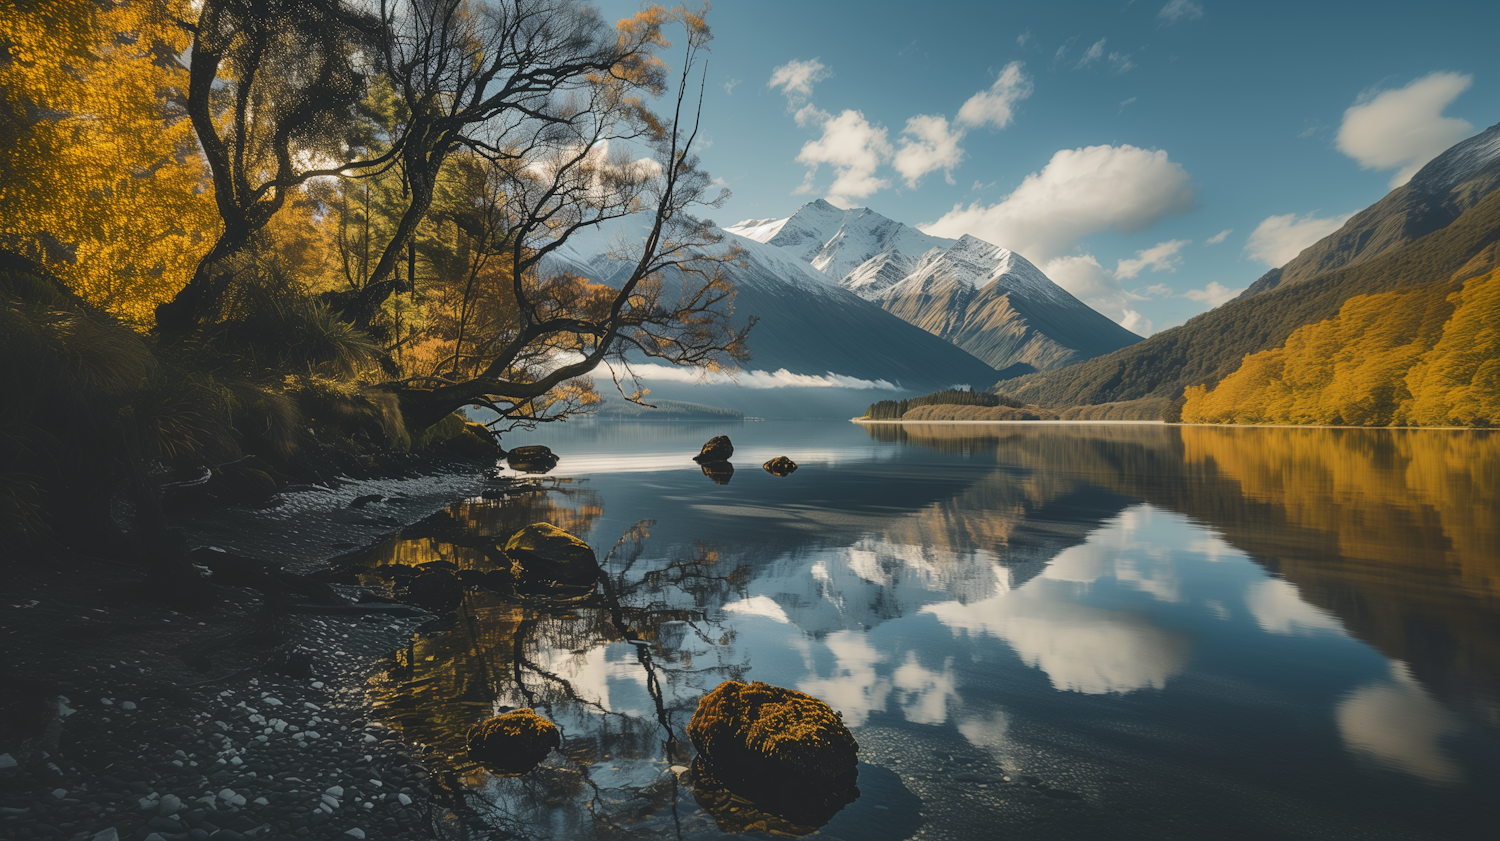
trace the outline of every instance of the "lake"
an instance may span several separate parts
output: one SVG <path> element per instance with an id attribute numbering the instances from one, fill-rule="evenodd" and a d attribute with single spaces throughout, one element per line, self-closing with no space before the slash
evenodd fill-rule
<path id="1" fill-rule="evenodd" d="M 561 456 L 552 490 L 498 501 L 467 500 L 364 554 L 366 567 L 443 559 L 475 571 L 493 567 L 495 546 L 528 522 L 549 521 L 590 541 L 609 575 L 606 607 L 528 606 L 471 591 L 455 617 L 422 631 L 388 661 L 371 690 L 386 724 L 427 747 L 428 761 L 463 807 L 453 822 L 529 838 L 719 838 L 727 832 L 843 839 L 1285 838 L 1440 839 L 1493 837 L 1500 806 L 1500 440 L 1488 432 L 1182 427 L 1147 424 L 882 424 L 773 422 L 566 424 L 506 436 L 506 445 L 547 444 Z M 721 791 L 695 790 L 685 728 L 701 696 L 725 679 L 759 680 L 817 695 L 838 710 L 860 744 L 859 797 L 821 827 L 787 820 Z M 531 706 L 561 727 L 564 748 L 524 777 L 496 777 L 463 757 L 466 728 L 503 707 Z M 709 476 L 689 459 L 715 434 L 734 439 L 733 476 Z M 801 468 L 778 478 L 759 465 L 784 454 Z"/>

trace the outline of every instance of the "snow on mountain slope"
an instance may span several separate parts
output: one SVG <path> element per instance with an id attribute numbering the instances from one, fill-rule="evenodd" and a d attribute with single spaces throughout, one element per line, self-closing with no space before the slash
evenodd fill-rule
<path id="1" fill-rule="evenodd" d="M 850 291 L 911 323 L 964 349 L 998 370 L 1020 365 L 1037 371 L 1059 367 L 1118 349 L 1140 339 L 1081 302 L 1019 254 L 969 235 L 953 240 L 930 236 L 865 208 L 842 210 L 820 199 L 803 206 L 793 216 L 779 220 L 748 220 L 728 229 L 785 252 Z"/>
<path id="2" fill-rule="evenodd" d="M 956 241 L 928 235 L 865 208 L 840 209 L 820 199 L 801 207 L 793 216 L 780 220 L 746 220 L 725 230 L 783 249 L 846 288 L 868 300 L 914 271 L 923 255 L 935 249 L 947 249 Z"/>
<path id="3" fill-rule="evenodd" d="M 785 250 L 726 231 L 722 248 L 739 247 L 740 258 L 723 266 L 735 288 L 734 321 L 743 325 L 751 316 L 758 320 L 749 337 L 750 370 L 774 371 L 783 368 L 794 374 L 832 374 L 866 380 L 885 380 L 909 389 L 930 391 L 964 382 L 981 389 L 996 381 L 996 370 L 962 349 L 907 322 L 852 293 Z M 644 224 L 626 219 L 567 244 L 545 261 L 544 270 L 570 271 L 605 284 L 618 286 L 630 267 L 601 253 L 612 248 L 626 248 L 645 234 Z"/>
<path id="4" fill-rule="evenodd" d="M 1500 160 L 1500 123 L 1474 136 L 1454 145 L 1424 166 L 1409 182 L 1433 192 L 1449 190 L 1469 180 Z"/>

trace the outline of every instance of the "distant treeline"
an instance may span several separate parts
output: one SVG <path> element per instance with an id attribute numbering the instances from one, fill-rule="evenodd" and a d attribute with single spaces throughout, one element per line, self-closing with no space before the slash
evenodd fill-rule
<path id="1" fill-rule="evenodd" d="M 999 394 L 966 390 L 950 389 L 910 399 L 880 401 L 870 405 L 862 417 L 866 419 L 879 420 L 892 420 L 901 419 L 910 408 L 933 405 L 960 405 L 967 406 L 1020 408 L 1025 404 Z"/>

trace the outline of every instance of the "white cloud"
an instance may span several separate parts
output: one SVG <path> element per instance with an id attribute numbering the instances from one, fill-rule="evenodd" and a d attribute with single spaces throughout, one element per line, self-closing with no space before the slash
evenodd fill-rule
<path id="1" fill-rule="evenodd" d="M 775 90 L 780 89 L 791 104 L 799 104 L 811 96 L 813 84 L 832 75 L 829 69 L 816 58 L 808 61 L 792 60 L 774 69 L 767 86 Z"/>
<path id="2" fill-rule="evenodd" d="M 1124 74 L 1137 66 L 1133 61 L 1130 54 L 1126 53 L 1110 52 L 1108 58 L 1116 74 Z"/>
<path id="3" fill-rule="evenodd" d="M 975 94 L 967 100 L 960 109 L 956 118 L 957 123 L 970 127 L 990 125 L 998 129 L 1006 128 L 1014 119 L 1014 106 L 1021 100 L 1028 98 L 1033 92 L 1033 81 L 1022 72 L 1023 62 L 1015 61 L 1007 64 L 991 87 Z"/>
<path id="4" fill-rule="evenodd" d="M 1143 269 L 1149 268 L 1154 272 L 1175 272 L 1182 260 L 1179 251 L 1190 242 L 1186 240 L 1169 240 L 1157 244 L 1149 248 L 1137 251 L 1136 257 L 1119 260 L 1114 274 L 1118 278 L 1136 278 Z"/>
<path id="5" fill-rule="evenodd" d="M 1283 266 L 1307 247 L 1338 230 L 1353 214 L 1331 217 L 1317 217 L 1311 213 L 1300 216 L 1295 213 L 1269 217 L 1261 222 L 1251 234 L 1243 251 L 1249 256 L 1273 268 Z"/>
<path id="6" fill-rule="evenodd" d="M 1389 183 L 1392 189 L 1404 184 L 1427 162 L 1473 132 L 1474 126 L 1465 120 L 1442 116 L 1443 110 L 1472 83 L 1472 76 L 1449 72 L 1434 72 L 1399 89 L 1378 92 L 1366 91 L 1345 113 L 1337 138 L 1337 149 L 1360 163 L 1362 168 L 1378 171 L 1401 167 Z"/>
<path id="7" fill-rule="evenodd" d="M 1139 335 L 1149 335 L 1152 330 L 1151 322 L 1131 307 L 1134 303 L 1145 299 L 1141 295 L 1124 289 L 1091 253 L 1054 258 L 1039 266 L 1046 275 L 1080 300 Z"/>
<path id="8" fill-rule="evenodd" d="M 791 621 L 779 604 L 768 596 L 760 595 L 725 604 L 723 609 L 727 612 L 750 616 L 760 616 L 782 624 L 790 624 Z"/>
<path id="9" fill-rule="evenodd" d="M 964 152 L 959 144 L 963 137 L 963 131 L 951 129 L 946 117 L 930 115 L 918 115 L 909 119 L 903 133 L 902 144 L 893 161 L 894 167 L 905 180 L 908 186 L 915 187 L 923 176 L 930 172 L 940 169 L 944 171 L 947 182 L 953 184 L 952 170 L 964 159 Z"/>
<path id="10" fill-rule="evenodd" d="M 732 95 L 733 89 L 744 80 L 738 79 L 729 79 L 722 84 L 727 95 Z"/>
<path id="11" fill-rule="evenodd" d="M 1233 229 L 1226 229 L 1206 239 L 1203 244 L 1206 246 L 1223 243 L 1232 232 Z"/>
<path id="12" fill-rule="evenodd" d="M 1120 325 L 1127 330 L 1142 336 L 1149 336 L 1155 331 L 1152 320 L 1133 309 L 1125 308 L 1119 321 Z"/>
<path id="13" fill-rule="evenodd" d="M 1107 38 L 1102 38 L 1087 49 L 1075 67 L 1080 69 L 1088 67 L 1095 63 L 1104 56 L 1104 46 L 1106 42 Z"/>
<path id="14" fill-rule="evenodd" d="M 1342 632 L 1342 625 L 1331 614 L 1304 601 L 1295 586 L 1282 579 L 1268 579 L 1248 586 L 1245 599 L 1246 605 L 1259 626 L 1267 632 L 1285 635 L 1309 634 L 1316 631 L 1329 630 Z"/>
<path id="15" fill-rule="evenodd" d="M 826 163 L 834 168 L 836 176 L 826 195 L 827 201 L 848 207 L 854 200 L 867 197 L 890 183 L 876 174 L 879 165 L 892 157 L 893 150 L 887 139 L 887 131 L 884 127 L 871 124 L 860 111 L 846 110 L 836 116 L 822 120 L 822 135 L 804 145 L 796 160 L 810 167 L 804 185 L 809 187 L 820 166 Z"/>
<path id="16" fill-rule="evenodd" d="M 1170 678 L 1181 672 L 1187 663 L 1190 644 L 1184 632 L 1156 627 L 1141 613 L 1107 610 L 1075 603 L 1066 583 L 1037 577 L 1016 591 L 967 604 L 953 601 L 922 607 L 954 634 L 994 636 L 1004 640 L 1025 663 L 1046 673 L 1055 689 L 1091 694 L 1124 693 L 1146 688 L 1162 688 Z"/>
<path id="17" fill-rule="evenodd" d="M 1164 152 L 1123 145 L 1067 149 L 1056 152 L 1042 171 L 1027 176 L 1019 187 L 996 204 L 986 206 L 976 202 L 966 207 L 958 205 L 938 220 L 918 227 L 932 235 L 956 238 L 966 233 L 1021 253 L 1038 264 L 1060 257 L 1068 247 L 1087 234 L 1109 231 L 1129 234 L 1144 230 L 1166 216 L 1184 213 L 1194 207 L 1194 189 L 1188 174 Z"/>
<path id="18" fill-rule="evenodd" d="M 1187 20 L 1201 19 L 1204 15 L 1201 5 L 1193 0 L 1170 0 L 1158 13 L 1158 18 L 1167 23 L 1175 23 Z"/>
<path id="19" fill-rule="evenodd" d="M 1201 290 L 1189 290 L 1183 293 L 1183 297 L 1203 303 L 1207 303 L 1211 308 L 1216 307 L 1231 300 L 1244 290 L 1228 288 L 1214 280 Z"/>
<path id="20" fill-rule="evenodd" d="M 1442 748 L 1441 740 L 1460 729 L 1458 723 L 1415 679 L 1400 661 L 1390 664 L 1391 678 L 1369 684 L 1353 691 L 1336 705 L 1335 716 L 1340 734 L 1348 751 L 1383 765 L 1441 784 L 1455 784 L 1462 780 L 1461 770 Z"/>

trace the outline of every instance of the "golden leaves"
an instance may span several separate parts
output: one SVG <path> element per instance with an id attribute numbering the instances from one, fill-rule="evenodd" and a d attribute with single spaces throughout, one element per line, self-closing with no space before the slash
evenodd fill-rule
<path id="1" fill-rule="evenodd" d="M 1492 426 L 1500 417 L 1500 313 L 1500 270 L 1464 282 L 1461 290 L 1452 282 L 1348 299 L 1335 318 L 1297 329 L 1282 347 L 1247 356 L 1240 368 L 1211 390 L 1199 385 L 1188 389 L 1182 418 L 1189 423 L 1254 423 L 1371 426 Z"/>

